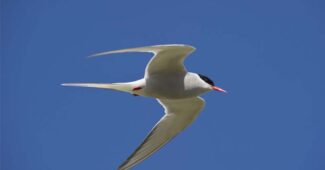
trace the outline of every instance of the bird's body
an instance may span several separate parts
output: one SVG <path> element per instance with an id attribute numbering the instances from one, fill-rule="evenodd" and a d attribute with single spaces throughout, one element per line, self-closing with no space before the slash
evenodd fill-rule
<path id="1" fill-rule="evenodd" d="M 111 89 L 130 93 L 137 96 L 143 96 L 156 98 L 160 104 L 165 108 L 165 114 L 151 131 L 143 142 L 134 152 L 119 168 L 119 170 L 124 170 L 129 169 L 149 156 L 159 149 L 185 128 L 196 118 L 198 114 L 203 108 L 205 104 L 204 100 L 198 96 L 208 91 L 215 90 L 225 92 L 225 91 L 218 87 L 214 86 L 214 84 L 208 77 L 195 73 L 187 72 L 183 64 L 185 57 L 189 54 L 194 51 L 194 47 L 183 45 L 160 45 L 156 46 L 151 46 L 112 51 L 96 54 L 93 56 L 98 56 L 117 53 L 132 52 L 153 52 L 155 55 L 147 65 L 144 78 L 132 82 L 122 83 L 68 83 L 63 85 L 68 86 L 91 87 L 98 88 Z"/>
<path id="2" fill-rule="evenodd" d="M 200 95 L 205 92 L 210 91 L 209 86 L 201 86 L 205 85 L 200 78 L 196 74 L 192 73 L 188 73 L 184 74 L 177 74 L 168 76 L 164 75 L 151 76 L 150 78 L 143 79 L 136 81 L 135 86 L 139 82 L 138 87 L 142 87 L 141 89 L 132 91 L 134 94 L 161 99 L 182 99 L 187 98 L 196 97 Z"/>

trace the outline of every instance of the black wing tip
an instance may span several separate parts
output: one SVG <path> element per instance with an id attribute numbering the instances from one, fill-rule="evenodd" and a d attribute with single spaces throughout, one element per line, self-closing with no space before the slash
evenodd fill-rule
<path id="1" fill-rule="evenodd" d="M 127 170 L 127 168 L 126 167 L 122 167 L 126 165 L 126 163 L 124 163 L 122 164 L 118 167 L 118 170 Z"/>

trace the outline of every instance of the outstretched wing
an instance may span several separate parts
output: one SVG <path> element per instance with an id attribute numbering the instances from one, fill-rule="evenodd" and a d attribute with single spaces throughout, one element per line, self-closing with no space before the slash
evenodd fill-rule
<path id="1" fill-rule="evenodd" d="M 194 98 L 185 99 L 177 100 L 172 100 L 158 99 L 158 102 L 163 106 L 165 110 L 165 114 L 154 127 L 142 143 L 123 164 L 120 165 L 119 170 L 126 170 L 134 166 L 142 161 L 151 155 L 158 150 L 185 128 L 196 118 L 198 114 L 203 108 L 205 104 L 204 100 L 198 96 Z"/>
<path id="2" fill-rule="evenodd" d="M 156 74 L 174 74 L 178 72 L 185 73 L 187 72 L 186 69 L 183 64 L 184 59 L 191 53 L 195 50 L 195 48 L 191 46 L 178 44 L 173 44 L 171 45 L 161 45 L 142 47 L 125 49 L 105 52 L 100 53 L 92 55 L 93 56 L 99 56 L 117 53 L 138 52 L 149 52 L 154 53 L 154 55 L 147 65 L 146 67 L 145 76 L 146 77 Z"/>

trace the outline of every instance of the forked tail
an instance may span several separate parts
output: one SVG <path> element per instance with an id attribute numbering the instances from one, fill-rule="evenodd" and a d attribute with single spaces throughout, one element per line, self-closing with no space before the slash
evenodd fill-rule
<path id="1" fill-rule="evenodd" d="M 133 84 L 129 83 L 63 83 L 62 86 L 66 86 L 81 87 L 99 88 L 108 89 L 116 90 L 126 92 L 131 93 L 133 88 Z"/>

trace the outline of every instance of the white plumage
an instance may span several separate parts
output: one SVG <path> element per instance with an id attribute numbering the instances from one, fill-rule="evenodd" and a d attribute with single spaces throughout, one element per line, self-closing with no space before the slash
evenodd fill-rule
<path id="1" fill-rule="evenodd" d="M 198 96 L 206 92 L 213 90 L 224 92 L 224 90 L 214 85 L 213 81 L 205 76 L 199 74 L 187 72 L 187 69 L 184 67 L 183 62 L 186 57 L 196 49 L 191 46 L 174 44 L 176 45 L 162 45 L 134 48 L 105 52 L 92 55 L 91 57 L 99 56 L 117 53 L 136 52 L 150 52 L 155 54 L 146 66 L 144 78 L 136 81 L 124 83 L 113 83 L 109 84 L 97 83 L 66 83 L 61 85 L 68 86 L 88 87 L 110 89 L 127 92 L 136 95 L 151 97 L 156 98 L 163 107 L 165 111 L 165 115 L 158 122 L 147 136 L 142 143 L 128 158 L 128 159 L 119 166 L 118 170 L 126 170 L 134 166 L 148 157 L 158 150 L 185 128 L 194 120 L 205 105 L 205 101 Z"/>

